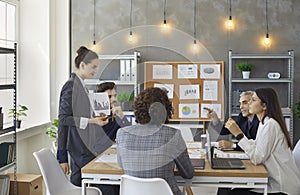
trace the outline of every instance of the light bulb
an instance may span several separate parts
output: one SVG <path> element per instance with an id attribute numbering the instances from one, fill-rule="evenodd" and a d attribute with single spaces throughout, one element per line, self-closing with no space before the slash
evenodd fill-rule
<path id="1" fill-rule="evenodd" d="M 95 51 L 96 49 L 96 44 L 93 44 L 91 48 L 92 51 Z"/>
<path id="2" fill-rule="evenodd" d="M 229 18 L 227 22 L 227 26 L 230 28 L 234 27 L 233 26 L 233 23 L 232 18 L 230 15 Z"/>
<path id="3" fill-rule="evenodd" d="M 194 53 L 199 51 L 199 45 L 197 43 L 196 39 L 195 39 L 192 46 L 192 52 Z"/>
<path id="4" fill-rule="evenodd" d="M 168 26 L 166 20 L 165 19 L 162 25 L 162 28 L 165 32 L 168 28 Z"/>
<path id="5" fill-rule="evenodd" d="M 267 32 L 265 39 L 264 38 L 264 43 L 265 45 L 269 45 L 270 44 L 270 40 L 269 35 Z"/>
<path id="6" fill-rule="evenodd" d="M 133 35 L 131 30 L 129 36 L 128 40 L 129 42 L 133 42 Z"/>
<path id="7" fill-rule="evenodd" d="M 198 46 L 196 40 L 194 40 L 193 47 L 194 50 L 197 50 L 198 48 Z"/>

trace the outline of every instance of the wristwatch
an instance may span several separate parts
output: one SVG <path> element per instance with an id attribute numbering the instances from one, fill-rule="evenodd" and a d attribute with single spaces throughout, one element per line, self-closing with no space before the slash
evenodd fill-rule
<path id="1" fill-rule="evenodd" d="M 239 142 L 244 136 L 244 135 L 245 134 L 241 133 L 237 135 L 236 138 Z"/>

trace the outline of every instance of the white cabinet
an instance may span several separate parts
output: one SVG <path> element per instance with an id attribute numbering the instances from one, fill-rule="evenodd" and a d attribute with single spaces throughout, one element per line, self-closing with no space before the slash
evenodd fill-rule
<path id="1" fill-rule="evenodd" d="M 229 116 L 237 116 L 240 111 L 239 108 L 239 96 L 240 92 L 248 90 L 254 90 L 261 87 L 270 87 L 274 89 L 277 93 L 282 107 L 283 114 L 285 118 L 291 139 L 293 141 L 293 108 L 294 104 L 293 100 L 294 88 L 294 51 L 291 50 L 284 54 L 245 54 L 233 53 L 230 49 L 229 54 L 229 99 Z M 235 69 L 236 64 L 240 62 L 248 62 L 254 64 L 255 69 L 251 71 L 250 79 L 242 79 L 241 73 Z M 280 73 L 280 79 L 268 78 L 269 73 Z"/>

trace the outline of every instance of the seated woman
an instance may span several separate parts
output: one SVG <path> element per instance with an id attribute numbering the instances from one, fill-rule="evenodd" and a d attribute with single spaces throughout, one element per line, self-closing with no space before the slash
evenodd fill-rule
<path id="1" fill-rule="evenodd" d="M 169 100 L 166 93 L 159 88 L 148 88 L 139 94 L 134 101 L 133 106 L 137 124 L 135 125 L 121 128 L 117 133 L 117 141 L 118 163 L 120 167 L 122 167 L 127 175 L 143 178 L 162 178 L 167 181 L 175 195 L 181 194 L 176 182 L 174 175 L 174 167 L 175 163 L 181 177 L 191 179 L 195 172 L 188 155 L 186 145 L 181 135 L 180 130 L 164 125 L 164 123 L 168 123 L 172 115 L 173 111 L 172 104 Z"/>
<path id="2" fill-rule="evenodd" d="M 276 92 L 270 88 L 260 88 L 256 90 L 251 99 L 249 107 L 251 113 L 256 114 L 260 122 L 257 133 L 256 140 L 248 139 L 239 128 L 233 119 L 229 119 L 225 125 L 236 138 L 239 142 L 239 146 L 243 149 L 250 159 L 253 164 L 264 164 L 268 173 L 268 193 L 273 194 L 277 194 L 300 195 L 300 175 L 292 155 L 292 145 L 281 110 L 278 98 Z M 232 190 L 230 194 L 260 194 L 252 191 L 247 191 L 240 189 Z"/>

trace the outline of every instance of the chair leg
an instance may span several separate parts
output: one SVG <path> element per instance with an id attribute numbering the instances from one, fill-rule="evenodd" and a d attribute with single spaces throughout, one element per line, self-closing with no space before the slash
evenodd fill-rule
<path id="1" fill-rule="evenodd" d="M 191 186 L 187 186 L 185 187 L 186 189 L 187 195 L 193 195 L 193 190 L 192 192 Z"/>

